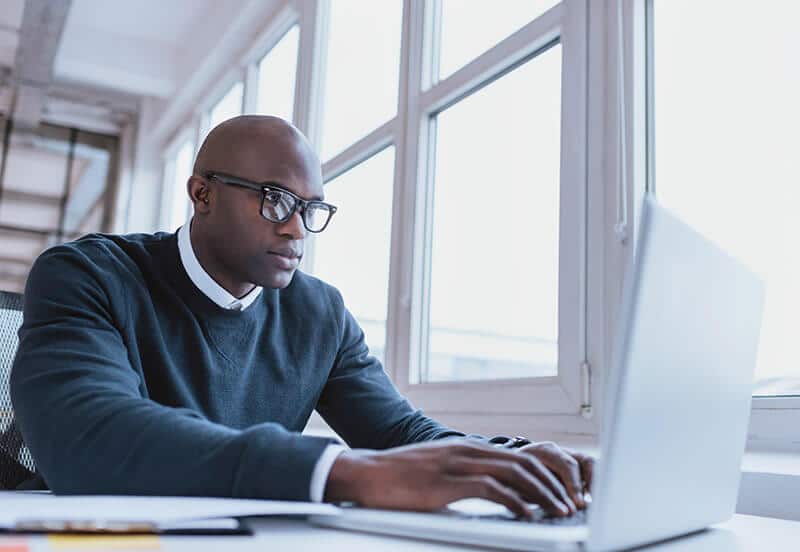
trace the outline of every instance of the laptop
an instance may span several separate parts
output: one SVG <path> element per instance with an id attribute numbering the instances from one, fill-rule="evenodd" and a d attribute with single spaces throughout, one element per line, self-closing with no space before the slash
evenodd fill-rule
<path id="1" fill-rule="evenodd" d="M 593 503 L 580 519 L 546 523 L 515 520 L 504 507 L 476 498 L 452 504 L 446 511 L 434 513 L 402 512 L 344 507 L 340 516 L 311 517 L 315 524 L 354 530 L 509 549 L 606 551 L 634 547 L 693 533 L 730 518 L 734 514 L 747 431 L 765 288 L 753 273 L 649 197 L 644 200 L 635 260 L 626 276 L 612 365 L 608 375 L 599 458 L 592 490 Z"/>

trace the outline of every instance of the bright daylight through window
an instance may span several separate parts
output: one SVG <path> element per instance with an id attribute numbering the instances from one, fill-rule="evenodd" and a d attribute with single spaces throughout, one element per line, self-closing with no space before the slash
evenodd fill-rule
<path id="1" fill-rule="evenodd" d="M 327 160 L 395 116 L 397 108 L 402 16 L 402 2 L 365 2 L 358 0 L 337 0 L 330 3 L 329 28 L 324 94 L 324 116 L 322 128 L 322 161 Z"/>
<path id="2" fill-rule="evenodd" d="M 502 0 L 502 5 L 489 2 L 457 0 L 441 0 L 441 20 L 439 71 L 439 78 L 444 79 L 467 63 L 546 11 L 557 4 L 558 0 Z"/>
<path id="3" fill-rule="evenodd" d="M 299 35 L 299 27 L 295 24 L 281 39 L 262 59 L 258 65 L 258 92 L 257 113 L 273 115 L 289 121 L 293 120 L 293 110 L 295 82 Z"/>
<path id="4" fill-rule="evenodd" d="M 325 200 L 340 208 L 325 231 L 315 237 L 314 275 L 340 289 L 347 306 L 361 325 L 371 354 L 384 361 L 389 271 L 389 253 L 393 187 L 394 147 L 389 147 L 358 165 L 325 185 Z"/>
<path id="5" fill-rule="evenodd" d="M 653 8 L 655 189 L 660 201 L 756 271 L 768 284 L 754 391 L 756 395 L 800 395 L 800 367 L 797 355 L 797 314 L 800 310 L 800 249 L 796 243 L 800 232 L 798 173 L 800 169 L 796 132 L 800 125 L 800 72 L 798 68 L 800 4 L 793 2 L 769 2 L 769 7 L 728 1 L 657 0 Z"/>
<path id="6" fill-rule="evenodd" d="M 166 164 L 166 169 L 170 174 L 164 175 L 172 191 L 171 208 L 169 230 L 173 231 L 186 222 L 190 213 L 190 203 L 187 190 L 187 182 L 192 173 L 194 149 L 193 143 L 187 139 L 180 147 L 171 161 Z"/>
<path id="7" fill-rule="evenodd" d="M 550 376 L 556 375 L 558 355 L 558 280 L 561 89 L 561 47 L 556 45 L 438 114 L 434 120 L 436 132 L 430 304 L 427 371 L 419 376 L 422 381 L 466 380 Z"/>
<path id="8" fill-rule="evenodd" d="M 237 82 L 226 93 L 212 108 L 209 113 L 208 130 L 212 129 L 219 124 L 242 113 L 243 89 L 243 82 Z"/>

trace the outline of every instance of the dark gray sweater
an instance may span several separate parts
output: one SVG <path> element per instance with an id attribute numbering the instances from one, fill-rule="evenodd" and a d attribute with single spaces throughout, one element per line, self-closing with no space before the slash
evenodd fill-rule
<path id="1" fill-rule="evenodd" d="M 11 393 L 19 427 L 47 485 L 56 493 L 97 493 L 195 495 L 309 500 L 310 479 L 316 461 L 331 440 L 299 434 L 315 408 L 351 447 L 380 449 L 457 434 L 419 413 L 399 394 L 376 359 L 368 354 L 361 329 L 345 307 L 338 290 L 298 270 L 287 289 L 265 291 L 244 311 L 225 310 L 211 301 L 191 282 L 180 261 L 176 234 L 93 235 L 45 251 L 34 264 L 27 283 L 19 348 L 11 375 Z"/>

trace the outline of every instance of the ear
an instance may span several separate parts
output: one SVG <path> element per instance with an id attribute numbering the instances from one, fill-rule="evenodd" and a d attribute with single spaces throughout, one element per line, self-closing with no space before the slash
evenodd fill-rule
<path id="1" fill-rule="evenodd" d="M 209 210 L 212 191 L 207 180 L 196 175 L 192 175 L 187 182 L 187 190 L 194 207 L 194 211 L 197 213 L 207 213 Z"/>

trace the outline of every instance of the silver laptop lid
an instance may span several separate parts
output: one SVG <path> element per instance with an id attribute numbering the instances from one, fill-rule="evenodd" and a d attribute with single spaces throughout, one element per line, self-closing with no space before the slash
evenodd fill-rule
<path id="1" fill-rule="evenodd" d="M 648 197 L 644 202 L 637 252 L 632 271 L 627 275 L 614 358 L 609 377 L 602 439 L 603 449 L 589 523 L 589 550 L 605 550 L 633 546 L 695 531 L 730 517 L 734 510 L 747 431 L 764 296 L 764 285 L 753 273 Z"/>

